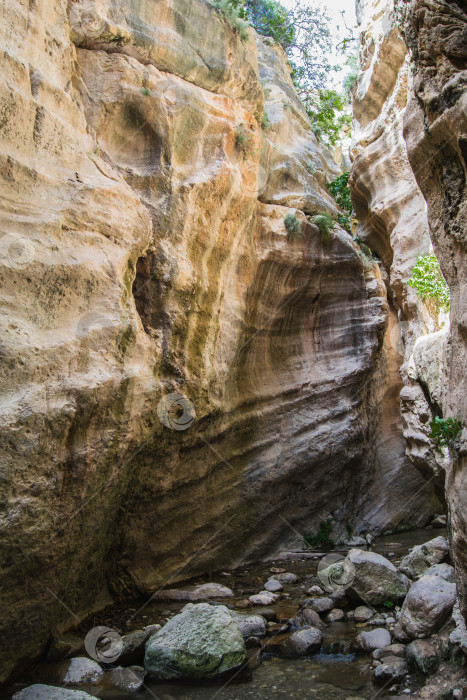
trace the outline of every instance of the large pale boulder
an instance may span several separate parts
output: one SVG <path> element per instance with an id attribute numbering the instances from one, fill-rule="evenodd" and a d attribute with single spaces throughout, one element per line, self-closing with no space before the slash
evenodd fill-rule
<path id="1" fill-rule="evenodd" d="M 152 596 L 155 599 L 188 601 L 192 602 L 206 600 L 213 598 L 229 598 L 234 596 L 233 590 L 223 585 L 215 583 L 206 583 L 201 585 L 180 589 L 169 589 L 158 591 Z"/>
<path id="2" fill-rule="evenodd" d="M 280 643 L 279 648 L 280 654 L 284 656 L 305 656 L 309 654 L 316 653 L 320 650 L 322 642 L 322 634 L 320 630 L 314 627 L 304 628 L 293 633 L 283 642 Z"/>
<path id="3" fill-rule="evenodd" d="M 232 612 L 231 615 L 236 622 L 244 638 L 253 637 L 264 637 L 266 634 L 266 621 L 262 616 L 253 614 L 244 614 Z"/>
<path id="4" fill-rule="evenodd" d="M 414 579 L 418 578 L 424 574 L 429 567 L 441 563 L 447 556 L 449 552 L 449 544 L 445 537 L 439 536 L 421 545 L 415 546 L 410 553 L 403 558 L 400 565 L 400 571 Z"/>
<path id="5" fill-rule="evenodd" d="M 446 620 L 454 605 L 456 598 L 456 584 L 450 583 L 439 576 L 430 576 L 424 575 L 412 585 L 403 604 L 399 621 L 402 630 L 410 639 L 424 638 L 437 631 Z"/>
<path id="6" fill-rule="evenodd" d="M 365 602 L 372 604 L 381 604 L 387 601 L 399 601 L 406 595 L 408 588 L 407 578 L 397 570 L 395 566 L 387 559 L 381 555 L 374 552 L 365 551 L 358 549 L 353 549 L 348 553 L 347 557 L 353 566 L 355 575 L 349 590 L 361 598 Z"/>
<path id="7" fill-rule="evenodd" d="M 14 694 L 12 700 L 99 700 L 94 696 L 92 696 L 85 692 L 55 687 L 42 684 L 35 684 L 24 689 Z"/>
<path id="8" fill-rule="evenodd" d="M 234 618 L 225 606 L 212 606 L 204 602 L 187 608 L 180 614 L 171 619 L 164 627 L 150 638 L 146 644 L 145 663 L 146 669 L 152 677 L 164 680 L 182 679 L 187 680 L 207 679 L 212 680 L 220 680 L 238 672 L 247 661 L 246 650 L 242 634 Z"/>
<path id="9" fill-rule="evenodd" d="M 388 647 L 391 643 L 391 636 L 388 630 L 384 628 L 379 628 L 366 632 L 359 633 L 357 640 L 362 649 L 369 652 L 381 648 Z"/>

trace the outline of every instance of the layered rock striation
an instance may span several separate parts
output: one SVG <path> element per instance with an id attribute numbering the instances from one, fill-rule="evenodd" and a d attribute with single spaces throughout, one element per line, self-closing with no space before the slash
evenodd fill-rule
<path id="1" fill-rule="evenodd" d="M 5 678 L 17 662 L 42 652 L 53 629 L 64 628 L 112 599 L 146 594 L 172 581 L 276 551 L 279 544 L 303 543 L 297 534 L 315 530 L 331 514 L 338 529 L 355 520 L 385 469 L 377 454 L 368 462 L 369 435 L 377 428 L 385 383 L 383 341 L 387 320 L 386 293 L 376 266 L 366 264 L 349 234 L 336 228 L 329 242 L 306 215 L 337 210 L 324 185 L 338 173 L 330 155 L 316 142 L 296 95 L 281 50 L 253 36 L 244 42 L 219 11 L 202 0 L 142 0 L 135 8 L 117 0 L 21 3 L 11 0 L 2 7 L 1 40 L 2 55 L 0 133 L 2 332 L 1 414 L 2 436 L 0 546 L 3 610 L 0 649 L 0 678 Z M 375 512 L 365 505 L 364 526 L 381 530 L 393 521 L 391 484 L 402 475 L 393 470 Z M 413 493 L 422 518 L 431 511 L 432 499 L 419 495 L 415 472 L 397 487 Z M 301 223 L 295 234 L 285 228 L 284 217 L 290 213 Z M 266 131 L 259 126 L 265 108 L 272 126 Z"/>

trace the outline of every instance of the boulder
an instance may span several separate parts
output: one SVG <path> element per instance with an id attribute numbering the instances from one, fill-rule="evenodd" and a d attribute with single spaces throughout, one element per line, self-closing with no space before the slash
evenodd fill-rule
<path id="1" fill-rule="evenodd" d="M 398 657 L 405 658 L 406 652 L 407 647 L 402 644 L 390 644 L 389 646 L 377 649 L 372 653 L 372 657 L 377 660 L 381 660 L 383 657 L 394 656 Z"/>
<path id="2" fill-rule="evenodd" d="M 354 611 L 354 618 L 356 622 L 364 622 L 372 618 L 374 614 L 373 610 L 365 606 L 358 606 Z"/>
<path id="3" fill-rule="evenodd" d="M 445 528 L 447 524 L 447 520 L 446 515 L 439 515 L 434 518 L 431 523 L 431 527 L 437 529 L 441 528 Z"/>
<path id="4" fill-rule="evenodd" d="M 356 547 L 367 546 L 367 539 L 361 536 L 355 536 L 350 539 L 345 541 L 344 544 L 347 546 L 354 547 Z"/>
<path id="5" fill-rule="evenodd" d="M 278 581 L 283 584 L 289 584 L 296 583 L 298 580 L 298 576 L 292 573 L 288 572 L 283 572 L 285 573 L 280 573 L 274 576 L 274 578 Z"/>
<path id="6" fill-rule="evenodd" d="M 220 584 L 214 583 L 207 583 L 196 586 L 188 587 L 184 589 L 170 589 L 158 591 L 152 596 L 153 599 L 160 600 L 171 600 L 195 602 L 215 598 L 229 598 L 234 596 L 233 591 L 229 588 Z"/>
<path id="7" fill-rule="evenodd" d="M 106 672 L 106 680 L 120 690 L 122 690 L 128 693 L 133 693 L 139 691 L 143 686 L 146 673 L 145 669 L 139 666 L 131 666 L 127 668 L 119 666 Z"/>
<path id="8" fill-rule="evenodd" d="M 283 587 L 281 583 L 273 577 L 271 577 L 264 585 L 264 589 L 269 592 L 275 593 L 283 590 Z"/>
<path id="9" fill-rule="evenodd" d="M 428 576 L 424 575 L 412 585 L 402 607 L 399 623 L 402 631 L 411 639 L 427 637 L 437 631 L 446 620 L 454 605 L 456 598 L 456 584 L 449 583 L 439 576 Z"/>
<path id="10" fill-rule="evenodd" d="M 435 647 L 428 640 L 418 639 L 408 645 L 407 650 L 407 661 L 409 665 L 422 673 L 422 674 L 427 675 L 435 671 L 438 667 L 440 659 Z"/>
<path id="11" fill-rule="evenodd" d="M 354 578 L 351 584 L 349 591 L 360 597 L 363 601 L 373 605 L 383 604 L 386 600 L 395 602 L 405 598 L 409 585 L 407 578 L 399 572 L 391 562 L 381 555 L 370 551 L 365 551 L 358 549 L 353 549 L 348 553 L 347 558 L 354 570 Z"/>
<path id="12" fill-rule="evenodd" d="M 232 612 L 231 614 L 238 626 L 244 639 L 251 637 L 256 637 L 263 638 L 266 634 L 266 621 L 262 616 L 258 615 L 239 614 L 239 613 Z"/>
<path id="13" fill-rule="evenodd" d="M 34 684 L 14 694 L 11 700 L 99 700 L 94 696 L 92 696 L 85 692 L 54 687 L 52 686 L 40 684 Z"/>
<path id="14" fill-rule="evenodd" d="M 149 637 L 158 630 L 149 628 L 142 630 L 135 630 L 122 637 L 122 650 L 117 662 L 123 666 L 128 666 L 144 660 L 145 644 Z"/>
<path id="15" fill-rule="evenodd" d="M 328 597 L 324 597 L 320 598 L 313 599 L 308 602 L 307 607 L 319 613 L 326 612 L 332 609 L 334 605 L 334 601 Z"/>
<path id="16" fill-rule="evenodd" d="M 69 658 L 78 654 L 83 653 L 85 649 L 84 644 L 84 639 L 74 634 L 68 633 L 70 634 L 56 635 L 52 636 L 46 658 L 48 662 L 54 662 Z"/>
<path id="17" fill-rule="evenodd" d="M 382 648 L 387 647 L 391 644 L 391 636 L 388 630 L 384 628 L 378 628 L 368 632 L 363 632 L 358 635 L 357 640 L 362 649 L 369 652 Z"/>
<path id="18" fill-rule="evenodd" d="M 305 656 L 309 654 L 320 652 L 322 641 L 322 635 L 321 631 L 313 627 L 304 628 L 293 633 L 284 641 L 279 644 L 279 654 L 286 656 Z"/>
<path id="19" fill-rule="evenodd" d="M 247 662 L 246 648 L 242 634 L 234 617 L 225 606 L 212 606 L 204 602 L 193 606 L 174 617 L 160 630 L 151 637 L 146 644 L 145 663 L 146 670 L 154 678 L 165 680 L 180 679 L 186 680 L 207 679 L 220 681 L 237 673 Z"/>
<path id="20" fill-rule="evenodd" d="M 313 585 L 305 592 L 309 595 L 314 595 L 319 596 L 324 594 L 324 593 L 323 589 L 319 586 L 317 585 Z"/>
<path id="21" fill-rule="evenodd" d="M 343 610 L 337 608 L 333 608 L 328 614 L 326 617 L 326 621 L 329 623 L 333 623 L 334 622 L 343 620 L 345 616 L 345 614 Z"/>
<path id="22" fill-rule="evenodd" d="M 271 592 L 265 591 L 261 591 L 260 593 L 250 596 L 249 599 L 250 603 L 257 605 L 266 605 L 264 606 L 270 605 L 274 603 L 278 600 L 279 596 Z"/>
<path id="23" fill-rule="evenodd" d="M 310 608 L 303 608 L 291 621 L 292 624 L 297 627 L 308 626 L 312 626 L 321 629 L 325 627 L 325 625 L 316 611 Z"/>
<path id="24" fill-rule="evenodd" d="M 413 579 L 417 579 L 425 573 L 427 569 L 433 565 L 441 563 L 447 556 L 449 552 L 449 545 L 445 537 L 439 536 L 421 545 L 414 547 L 411 552 L 402 559 L 400 566 L 400 571 Z"/>
<path id="25" fill-rule="evenodd" d="M 63 679 L 64 684 L 68 685 L 95 684 L 102 680 L 104 676 L 104 672 L 97 662 L 86 657 L 75 657 L 68 662 L 68 666 L 65 672 Z"/>
<path id="26" fill-rule="evenodd" d="M 449 583 L 456 583 L 455 572 L 454 568 L 448 564 L 445 563 L 432 566 L 426 570 L 424 575 L 429 576 L 439 576 Z"/>
<path id="27" fill-rule="evenodd" d="M 397 682 L 403 680 L 408 672 L 408 666 L 406 662 L 399 658 L 395 657 L 389 660 L 376 667 L 374 674 L 374 679 L 376 683 L 383 685 L 388 684 L 391 682 Z"/>

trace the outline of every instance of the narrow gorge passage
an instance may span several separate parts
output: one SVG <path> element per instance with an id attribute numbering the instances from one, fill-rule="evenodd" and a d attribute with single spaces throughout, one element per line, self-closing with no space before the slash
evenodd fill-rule
<path id="1" fill-rule="evenodd" d="M 0 698 L 21 700 L 278 698 L 371 699 L 379 697 L 467 698 L 467 499 L 466 308 L 467 9 L 463 0 L 361 0 L 346 2 L 279 4 L 272 0 L 3 0 L 0 27 L 0 269 L 2 312 L 0 395 Z M 347 76 L 337 86 L 336 61 Z"/>

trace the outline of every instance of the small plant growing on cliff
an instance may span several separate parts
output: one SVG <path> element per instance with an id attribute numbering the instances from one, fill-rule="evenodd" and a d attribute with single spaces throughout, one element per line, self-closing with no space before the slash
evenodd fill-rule
<path id="1" fill-rule="evenodd" d="M 389 600 L 388 600 L 383 603 L 383 605 L 384 607 L 389 610 L 393 609 L 395 606 L 394 602 Z"/>
<path id="2" fill-rule="evenodd" d="M 419 297 L 430 304 L 434 305 L 436 311 L 442 310 L 449 311 L 450 307 L 450 292 L 446 282 L 443 276 L 437 259 L 434 254 L 418 257 L 417 262 L 412 271 L 412 275 L 406 284 L 414 289 Z"/>
<path id="3" fill-rule="evenodd" d="M 338 221 L 341 226 L 350 233 L 352 233 L 352 224 L 357 222 L 352 218 L 353 210 L 349 185 L 349 172 L 347 171 L 327 185 L 328 189 L 338 205 L 340 207 L 344 210 L 345 214 L 338 214 Z"/>
<path id="4" fill-rule="evenodd" d="M 311 218 L 311 222 L 315 224 L 319 229 L 322 235 L 323 242 L 328 244 L 331 239 L 331 231 L 334 225 L 334 221 L 332 217 L 329 213 L 325 212 L 324 213 L 316 215 Z"/>
<path id="5" fill-rule="evenodd" d="M 334 542 L 331 538 L 330 535 L 332 527 L 332 520 L 321 521 L 318 531 L 315 535 L 306 535 L 304 538 L 305 545 L 310 548 L 330 549 L 334 546 Z"/>
<path id="6" fill-rule="evenodd" d="M 261 126 L 263 130 L 267 131 L 272 127 L 271 122 L 269 117 L 266 112 L 264 112 L 262 118 L 261 122 Z"/>
<path id="7" fill-rule="evenodd" d="M 238 125 L 236 129 L 236 147 L 240 150 L 243 155 L 244 160 L 245 159 L 253 158 L 256 152 L 255 147 L 255 140 L 253 135 L 249 128 L 243 123 Z"/>
<path id="8" fill-rule="evenodd" d="M 287 231 L 291 236 L 300 236 L 302 233 L 302 227 L 300 222 L 296 216 L 288 212 L 284 219 L 284 224 Z"/>
<path id="9" fill-rule="evenodd" d="M 151 94 L 150 90 L 146 87 L 142 87 L 144 88 L 141 88 L 141 93 L 146 96 L 149 97 Z"/>
<path id="10" fill-rule="evenodd" d="M 250 37 L 249 30 L 250 24 L 247 20 L 247 16 L 244 6 L 243 0 L 215 0 L 214 5 L 219 9 L 233 29 L 239 33 L 240 37 L 244 42 L 248 41 Z"/>
<path id="11" fill-rule="evenodd" d="M 447 447 L 451 453 L 456 451 L 456 442 L 462 431 L 462 424 L 460 420 L 452 418 L 444 419 L 436 415 L 430 423 L 431 432 L 429 437 L 434 441 L 437 451 L 441 452 L 443 447 Z"/>

